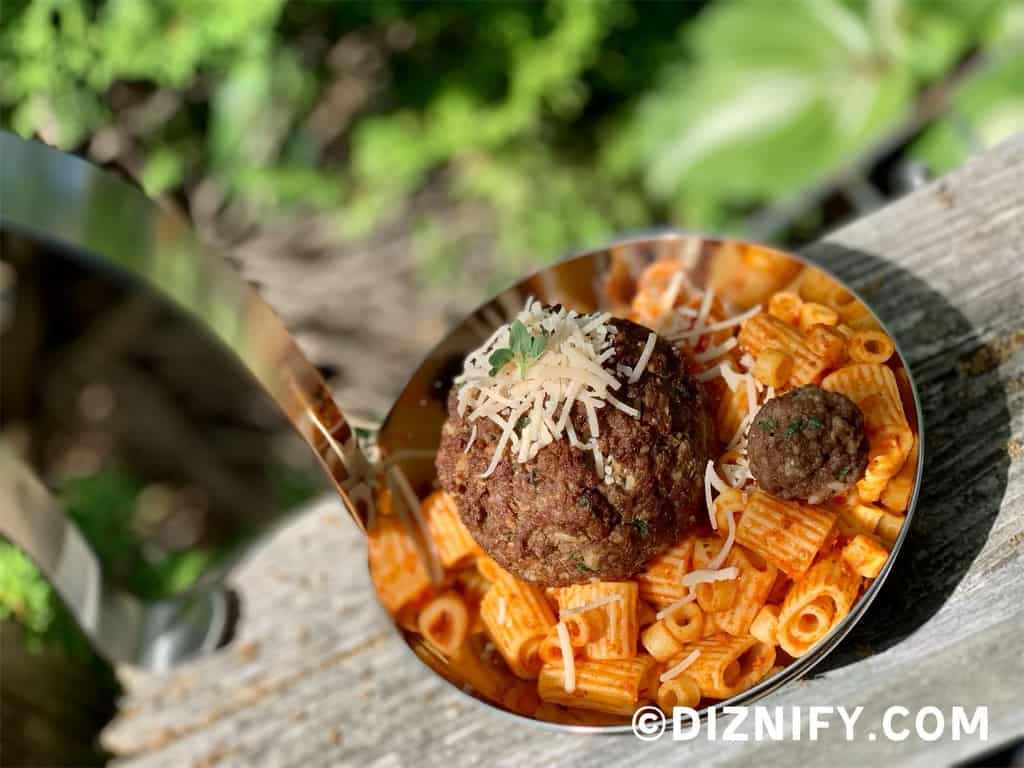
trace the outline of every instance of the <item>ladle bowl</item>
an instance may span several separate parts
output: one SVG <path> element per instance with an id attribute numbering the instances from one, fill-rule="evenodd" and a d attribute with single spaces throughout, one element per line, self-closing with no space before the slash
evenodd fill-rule
<path id="1" fill-rule="evenodd" d="M 625 240 L 562 261 L 530 276 L 479 307 L 428 353 L 371 439 L 361 444 L 316 368 L 310 364 L 280 320 L 223 259 L 202 245 L 180 214 L 149 200 L 135 187 L 79 159 L 0 132 L 0 225 L 5 232 L 58 246 L 131 276 L 170 299 L 240 360 L 314 452 L 354 522 L 364 533 L 371 524 L 373 486 L 380 463 L 399 467 L 420 499 L 435 487 L 433 457 L 445 417 L 446 396 L 464 358 L 521 309 L 528 297 L 584 312 L 598 310 L 621 311 L 634 281 L 644 267 L 657 259 L 678 259 L 695 287 L 728 284 L 741 305 L 748 284 L 766 279 L 763 264 L 787 265 L 790 272 L 817 268 L 796 256 L 762 245 L 667 231 Z M 0 444 L 0 533 L 24 549 L 52 583 L 97 650 L 111 660 L 164 668 L 195 654 L 211 651 L 223 639 L 225 616 L 217 581 L 168 600 L 148 602 L 111 586 L 98 559 L 34 471 L 11 447 Z M 882 570 L 846 616 L 814 649 L 748 690 L 713 707 L 751 703 L 808 672 L 826 656 L 861 619 L 886 580 L 906 536 L 918 496 L 922 461 L 919 457 L 914 491 L 903 527 Z M 546 722 L 519 714 L 476 691 L 459 670 L 424 652 L 415 635 L 394 625 L 421 661 L 466 695 L 513 718 L 558 729 L 610 733 L 631 731 L 628 719 L 596 725 L 586 721 Z M 111 226 L 131 228 L 127 238 L 93 226 L 86 212 L 102 207 Z M 914 419 L 924 445 L 920 403 L 914 389 Z M 175 279 L 186 262 L 195 276 L 187 282 Z M 367 445 L 378 454 L 372 462 L 363 450 Z M 897 366 L 905 365 L 897 349 Z"/>

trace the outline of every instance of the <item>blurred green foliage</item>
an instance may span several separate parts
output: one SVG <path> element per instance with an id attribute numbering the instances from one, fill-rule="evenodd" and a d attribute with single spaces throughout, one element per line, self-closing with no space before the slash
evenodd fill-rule
<path id="1" fill-rule="evenodd" d="M 270 207 L 297 205 L 334 212 L 340 237 L 367 234 L 387 219 L 410 211 L 425 275 L 450 278 L 465 255 L 464 233 L 408 204 L 424 187 L 441 178 L 452 201 L 480 206 L 498 246 L 500 274 L 632 228 L 665 221 L 699 229 L 741 230 L 746 213 L 826 178 L 909 116 L 922 92 L 973 53 L 993 51 L 993 72 L 954 101 L 969 136 L 996 138 L 1023 127 L 1019 70 L 1011 62 L 1021 49 L 1021 4 L 1015 0 L 731 0 L 677 4 L 583 0 L 430 4 L 403 0 L 288 4 L 280 0 L 105 0 L 7 0 L 0 31 L 0 53 L 8 64 L 0 88 L 0 117 L 16 131 L 69 147 L 79 146 L 137 105 L 120 105 L 117 88 L 127 84 L 134 93 L 170 92 L 175 97 L 149 119 L 133 114 L 129 121 L 143 185 L 152 193 L 177 190 L 210 175 L 228 192 Z M 957 164 L 971 148 L 963 126 L 941 121 L 913 150 L 940 171 Z"/>

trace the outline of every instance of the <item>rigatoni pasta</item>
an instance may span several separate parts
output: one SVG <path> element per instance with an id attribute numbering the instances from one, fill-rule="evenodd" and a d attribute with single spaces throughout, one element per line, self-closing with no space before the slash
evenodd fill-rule
<path id="1" fill-rule="evenodd" d="M 636 655 L 636 649 L 638 628 L 637 618 L 638 584 L 631 582 L 597 582 L 560 588 L 557 594 L 560 616 L 575 615 L 569 612 L 588 613 L 593 612 L 604 615 L 604 632 L 597 636 L 590 636 L 583 650 L 588 658 L 598 660 L 631 658 Z"/>
<path id="2" fill-rule="evenodd" d="M 481 619 L 488 634 L 514 674 L 525 679 L 537 677 L 541 666 L 539 653 L 540 645 L 549 631 L 555 624 L 555 618 L 542 591 L 538 587 L 516 580 L 510 576 L 494 583 L 485 596 L 480 607 Z"/>
<path id="3" fill-rule="evenodd" d="M 811 568 L 803 579 L 793 585 L 780 609 L 777 633 L 779 645 L 793 657 L 799 657 L 805 653 L 847 615 L 859 590 L 861 577 L 850 568 L 838 552 L 833 552 L 821 559 Z"/>
<path id="4" fill-rule="evenodd" d="M 681 318 L 712 327 L 705 334 L 689 329 L 679 336 L 693 372 L 707 387 L 718 446 L 704 472 L 707 514 L 631 578 L 614 581 L 591 580 L 559 587 L 519 580 L 484 553 L 462 523 L 453 498 L 441 491 L 430 491 L 420 508 L 424 531 L 409 533 L 384 502 L 370 537 L 370 567 L 382 604 L 411 636 L 415 653 L 440 673 L 513 713 L 577 725 L 621 723 L 639 706 L 654 701 L 667 712 L 674 706 L 702 706 L 729 699 L 779 671 L 788 660 L 805 655 L 846 617 L 860 594 L 882 571 L 904 524 L 920 459 L 911 387 L 891 341 L 861 302 L 819 270 L 790 266 L 759 278 L 729 274 L 716 262 L 709 292 L 699 291 L 683 273 L 683 260 L 664 261 L 616 278 L 616 308 L 661 331 Z M 863 413 L 869 452 L 867 470 L 847 489 L 813 505 L 770 495 L 752 479 L 745 438 L 761 406 L 773 397 L 810 382 L 850 398 Z M 444 570 L 444 581 L 432 582 L 417 539 L 425 531 Z M 760 257 L 737 247 L 729 257 L 735 265 Z M 614 449 L 602 458 L 610 464 L 617 458 Z"/>
<path id="5" fill-rule="evenodd" d="M 793 361 L 793 369 L 790 380 L 795 386 L 819 381 L 827 369 L 828 365 L 825 359 L 811 351 L 799 330 L 772 315 L 761 313 L 748 320 L 743 326 L 738 338 L 740 348 L 756 357 L 766 349 L 777 349 L 790 355 Z"/>
<path id="6" fill-rule="evenodd" d="M 824 547 L 834 532 L 836 515 L 823 508 L 792 501 L 776 499 L 761 491 L 757 491 L 751 496 L 736 530 L 736 540 L 774 565 L 794 579 L 800 578 L 809 569 L 814 558 Z"/>
<path id="7" fill-rule="evenodd" d="M 446 568 L 454 568 L 474 558 L 481 550 L 459 518 L 453 500 L 443 491 L 435 491 L 422 503 L 421 510 L 430 535 L 433 541 L 442 564 Z"/>
<path id="8" fill-rule="evenodd" d="M 679 656 L 684 657 L 697 650 L 698 655 L 693 663 L 687 667 L 686 673 L 696 681 L 703 698 L 725 699 L 751 686 L 765 677 L 775 662 L 775 648 L 750 636 L 734 637 L 723 634 L 717 634 L 682 648 Z"/>
<path id="9" fill-rule="evenodd" d="M 564 665 L 558 664 L 545 665 L 541 671 L 538 680 L 538 694 L 543 701 L 567 706 L 629 716 L 639 704 L 654 697 L 657 692 L 657 663 L 651 656 L 639 656 L 630 659 L 598 661 L 581 660 L 575 663 L 575 684 L 571 693 L 566 690 L 565 679 L 566 669 Z"/>

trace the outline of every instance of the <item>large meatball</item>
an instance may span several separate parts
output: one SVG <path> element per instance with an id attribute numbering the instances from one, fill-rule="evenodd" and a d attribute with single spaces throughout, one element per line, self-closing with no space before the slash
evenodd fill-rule
<path id="1" fill-rule="evenodd" d="M 861 475 L 867 465 L 868 449 L 863 416 L 856 404 L 842 394 L 830 392 L 809 384 L 767 401 L 754 420 L 749 433 L 748 448 L 750 471 L 761 488 L 771 494 L 786 499 L 798 499 L 817 504 L 851 487 Z"/>
<path id="2" fill-rule="evenodd" d="M 679 540 L 702 512 L 703 472 L 708 458 L 711 428 L 701 387 L 685 370 L 684 361 L 672 346 L 659 337 L 646 369 L 635 384 L 623 381 L 615 396 L 641 412 L 637 419 L 608 404 L 598 410 L 599 447 L 612 471 L 609 479 L 597 475 L 593 453 L 573 447 L 564 436 L 541 449 L 534 459 L 520 464 L 508 450 L 491 476 L 483 478 L 502 431 L 488 419 L 468 420 L 457 415 L 455 392 L 449 398 L 449 417 L 443 429 L 436 463 L 441 486 L 456 499 L 460 516 L 478 543 L 498 564 L 524 580 L 550 585 L 565 585 L 595 579 L 613 580 L 629 578 L 650 558 Z M 615 356 L 605 366 L 636 365 L 651 331 L 626 320 L 610 320 L 617 330 L 614 338 Z M 576 434 L 585 441 L 589 433 L 585 408 L 577 401 L 570 415 Z M 466 452 L 473 425 L 478 434 Z"/>

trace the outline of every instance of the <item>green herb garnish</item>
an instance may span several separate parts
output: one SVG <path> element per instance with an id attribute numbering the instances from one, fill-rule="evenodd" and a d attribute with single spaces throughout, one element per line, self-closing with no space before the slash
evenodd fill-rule
<path id="1" fill-rule="evenodd" d="M 818 430 L 823 429 L 824 425 L 820 419 L 815 416 L 808 416 L 807 419 L 807 423 L 811 426 Z"/>
<path id="2" fill-rule="evenodd" d="M 630 522 L 630 523 L 638 532 L 641 537 L 646 537 L 649 532 L 649 524 L 646 520 L 640 519 L 636 519 Z"/>
<path id="3" fill-rule="evenodd" d="M 777 426 L 775 419 L 767 417 L 758 422 L 758 428 L 762 431 L 772 433 L 776 430 Z"/>
<path id="4" fill-rule="evenodd" d="M 590 499 L 586 496 L 580 496 L 577 500 L 576 504 L 579 508 L 584 509 L 589 509 L 591 505 Z"/>
<path id="5" fill-rule="evenodd" d="M 548 340 L 548 334 L 542 330 L 538 335 L 531 334 L 520 320 L 514 320 L 510 327 L 509 342 L 509 347 L 494 350 L 489 357 L 490 369 L 489 376 L 496 376 L 509 362 L 514 362 L 518 365 L 521 377 L 525 379 L 527 368 L 539 358 L 544 351 Z"/>
<path id="6" fill-rule="evenodd" d="M 575 554 L 570 557 L 570 558 L 579 572 L 584 573 L 596 573 L 596 571 L 588 566 L 587 566 L 581 555 Z"/>
<path id="7" fill-rule="evenodd" d="M 845 482 L 852 468 L 850 465 L 846 465 L 840 470 L 836 473 L 835 477 L 839 480 Z"/>
<path id="8" fill-rule="evenodd" d="M 786 435 L 791 436 L 801 432 L 806 424 L 805 418 L 801 417 L 790 423 L 786 431 Z"/>
<path id="9" fill-rule="evenodd" d="M 515 427 L 517 433 L 521 433 L 523 429 L 524 429 L 529 425 L 530 421 L 529 417 L 525 416 L 521 416 L 518 420 Z"/>

